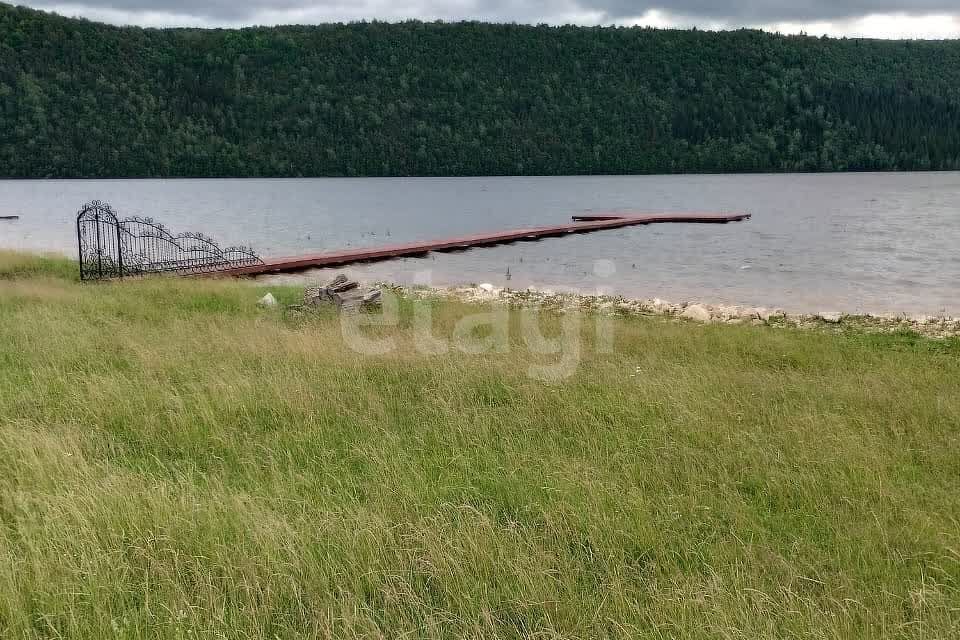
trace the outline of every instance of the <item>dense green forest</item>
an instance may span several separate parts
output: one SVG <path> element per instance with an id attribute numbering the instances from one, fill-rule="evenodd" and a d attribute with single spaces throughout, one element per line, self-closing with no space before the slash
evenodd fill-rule
<path id="1" fill-rule="evenodd" d="M 408 22 L 221 30 L 119 28 L 0 4 L 0 175 L 9 177 L 462 175 L 958 169 L 960 165 L 960 42 L 884 41 L 783 36 L 748 30 L 729 32 Z"/>

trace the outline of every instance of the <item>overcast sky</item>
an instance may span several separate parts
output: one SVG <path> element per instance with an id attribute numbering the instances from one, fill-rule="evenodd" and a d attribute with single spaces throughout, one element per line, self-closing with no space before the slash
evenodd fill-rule
<path id="1" fill-rule="evenodd" d="M 960 38 L 960 0 L 468 0 L 34 0 L 12 0 L 16 3 L 111 23 L 150 26 L 225 26 L 299 24 L 361 20 L 435 19 L 558 24 L 610 24 L 719 29 L 747 26 L 782 32 L 893 38 Z"/>

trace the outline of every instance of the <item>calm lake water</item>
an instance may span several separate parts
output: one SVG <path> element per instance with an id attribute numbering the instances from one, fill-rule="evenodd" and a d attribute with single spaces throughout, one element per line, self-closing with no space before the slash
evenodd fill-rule
<path id="1" fill-rule="evenodd" d="M 343 269 L 363 279 L 441 285 L 488 282 L 499 286 L 547 288 L 585 292 L 608 291 L 629 296 L 784 307 L 792 311 L 903 312 L 960 314 L 960 173 L 407 179 L 0 181 L 0 215 L 20 215 L 19 222 L 0 222 L 0 247 L 56 251 L 75 254 L 74 213 L 92 198 L 110 202 L 121 215 L 153 216 L 174 231 L 200 231 L 226 244 L 249 244 L 265 256 L 279 256 L 565 222 L 574 214 L 588 212 L 750 212 L 752 221 L 726 225 L 660 225 L 639 227 Z M 324 274 L 307 274 L 296 278 L 314 280 Z"/>

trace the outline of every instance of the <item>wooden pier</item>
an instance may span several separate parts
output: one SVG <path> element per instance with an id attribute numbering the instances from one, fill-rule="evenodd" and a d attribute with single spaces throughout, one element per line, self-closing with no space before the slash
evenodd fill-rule
<path id="1" fill-rule="evenodd" d="M 209 275 L 249 276 L 296 271 L 312 268 L 332 267 L 364 262 L 382 261 L 397 258 L 422 256 L 431 252 L 449 252 L 523 241 L 535 241 L 545 238 L 594 232 L 631 226 L 662 223 L 725 223 L 741 221 L 751 218 L 750 214 L 717 215 L 713 214 L 671 214 L 649 215 L 597 214 L 573 216 L 573 223 L 561 225 L 535 227 L 469 235 L 454 238 L 338 251 L 310 255 L 264 260 L 263 264 L 253 264 L 220 271 Z"/>

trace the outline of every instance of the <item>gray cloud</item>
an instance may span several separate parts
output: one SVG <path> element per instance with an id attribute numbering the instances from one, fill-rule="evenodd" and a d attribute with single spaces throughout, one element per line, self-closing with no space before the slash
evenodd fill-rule
<path id="1" fill-rule="evenodd" d="M 26 0 L 23 4 L 43 9 L 60 10 L 67 6 L 104 11 L 115 11 L 127 13 L 145 13 L 152 12 L 203 17 L 231 22 L 251 18 L 262 10 L 287 11 L 315 5 L 324 5 L 335 8 L 340 2 L 325 0 L 256 0 L 245 2 L 239 2 L 231 0 L 79 0 L 75 1 L 67 0 Z"/>
<path id="2" fill-rule="evenodd" d="M 165 24 L 164 16 L 175 16 L 174 23 L 207 25 L 272 24 L 283 22 L 311 22 L 368 19 L 422 18 L 427 19 L 478 19 L 491 21 L 601 23 L 630 22 L 656 10 L 666 24 L 689 25 L 751 26 L 784 23 L 821 23 L 838 24 L 875 14 L 902 14 L 919 17 L 937 14 L 960 16 L 956 0 L 567 0 L 201 0 L 19 0 L 30 6 L 115 22 L 129 22 L 141 24 Z M 954 17 L 954 30 L 960 32 L 960 17 Z"/>
<path id="3" fill-rule="evenodd" d="M 651 9 L 661 10 L 676 15 L 705 18 L 727 22 L 747 22 L 756 23 L 796 21 L 825 21 L 856 18 L 872 14 L 904 13 L 913 15 L 952 14 L 958 10 L 957 0 L 728 0 L 717 2 L 706 0 L 683 0 L 640 2 L 633 2 L 629 0 L 582 0 L 582 4 L 602 11 L 614 18 L 637 16 Z"/>

